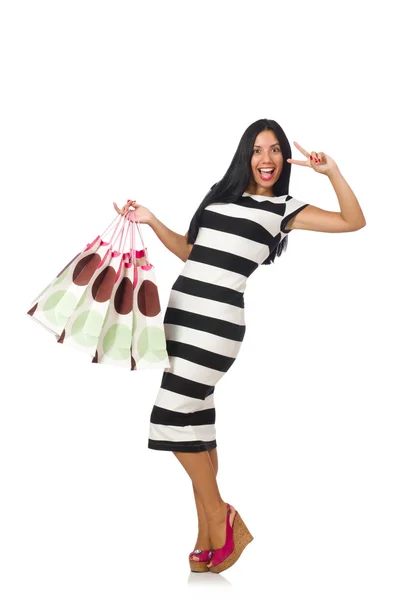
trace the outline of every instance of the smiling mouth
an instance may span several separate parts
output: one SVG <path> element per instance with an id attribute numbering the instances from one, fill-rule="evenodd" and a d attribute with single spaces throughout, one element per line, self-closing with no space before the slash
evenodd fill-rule
<path id="1" fill-rule="evenodd" d="M 271 171 L 261 171 L 259 168 L 258 170 L 260 178 L 264 181 L 268 181 L 271 180 L 274 174 L 276 169 L 275 168 Z"/>

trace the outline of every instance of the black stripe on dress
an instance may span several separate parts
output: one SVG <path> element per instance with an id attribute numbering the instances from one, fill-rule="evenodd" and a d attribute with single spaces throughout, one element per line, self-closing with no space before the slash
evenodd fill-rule
<path id="1" fill-rule="evenodd" d="M 238 218 L 221 214 L 210 210 L 204 210 L 200 224 L 200 226 L 235 235 L 263 244 L 264 243 L 268 245 L 266 238 L 272 239 L 273 236 L 260 224 L 250 219 Z"/>
<path id="2" fill-rule="evenodd" d="M 179 275 L 172 287 L 172 289 L 191 295 L 225 303 L 239 307 L 244 309 L 244 293 L 222 286 L 190 278 L 183 275 Z"/>
<path id="3" fill-rule="evenodd" d="M 158 450 L 163 450 L 179 452 L 196 452 L 209 451 L 217 447 L 216 440 L 206 441 L 177 442 L 159 440 L 149 439 L 148 444 L 148 448 Z"/>
<path id="4" fill-rule="evenodd" d="M 226 251 L 219 250 L 197 244 L 194 244 L 192 249 L 188 258 L 189 261 L 194 261 L 217 267 L 249 277 L 255 270 L 258 266 L 257 262 L 251 260 Z M 272 235 L 270 239 L 274 239 Z"/>
<path id="5" fill-rule="evenodd" d="M 167 352 L 169 356 L 179 357 L 199 365 L 220 371 L 225 373 L 231 366 L 235 359 L 188 344 L 178 341 L 168 340 L 166 341 L 167 347 Z"/>
<path id="6" fill-rule="evenodd" d="M 153 406 L 152 412 L 150 418 L 151 423 L 169 426 L 178 426 L 182 427 L 215 424 L 215 408 L 205 409 L 187 413 L 166 409 L 158 406 Z"/>
<path id="7" fill-rule="evenodd" d="M 301 206 L 299 207 L 295 210 L 286 216 L 281 220 L 281 224 L 280 228 L 284 233 L 288 233 L 293 230 L 284 228 L 288 222 L 297 214 L 302 210 L 309 205 L 308 203 Z"/>
<path id="8" fill-rule="evenodd" d="M 173 373 L 165 371 L 163 374 L 160 387 L 169 391 L 197 399 L 205 400 L 208 396 L 214 392 L 215 386 L 211 386 L 190 380 L 190 379 L 182 377 Z"/>
<path id="9" fill-rule="evenodd" d="M 170 324 L 179 325 L 206 332 L 235 341 L 242 341 L 245 335 L 246 325 L 240 325 L 224 320 L 194 313 L 168 306 L 164 316 L 164 324 Z"/>
<path id="10" fill-rule="evenodd" d="M 275 203 L 265 197 L 263 201 L 254 200 L 251 196 L 243 196 L 232 203 L 238 205 L 247 206 L 256 210 L 262 210 L 278 215 L 282 216 L 284 213 L 284 203 Z"/>

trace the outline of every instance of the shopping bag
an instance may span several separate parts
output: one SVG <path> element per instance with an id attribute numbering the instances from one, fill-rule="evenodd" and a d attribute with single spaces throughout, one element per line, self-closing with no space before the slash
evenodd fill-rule
<path id="1" fill-rule="evenodd" d="M 135 227 L 138 231 L 143 247 L 142 252 L 147 260 L 147 264 L 134 264 L 133 309 L 133 330 L 131 351 L 132 361 L 132 369 L 137 370 L 151 368 L 169 368 L 170 365 L 166 347 L 166 339 L 154 266 L 150 263 L 141 232 L 139 221 L 136 221 L 132 212 L 132 227 L 131 231 L 132 241 L 131 245 L 135 252 Z"/>
<path id="2" fill-rule="evenodd" d="M 149 260 L 139 223 L 130 213 L 130 219 L 122 215 L 114 220 L 101 236 L 97 236 L 83 251 L 76 255 L 36 299 L 27 314 L 55 334 L 59 342 L 89 354 L 95 363 L 124 367 L 132 370 L 169 367 L 164 328 L 154 270 Z M 135 230 L 137 226 L 143 247 L 139 251 L 135 244 Z M 105 232 L 113 229 L 109 242 L 105 240 Z M 130 249 L 126 251 L 126 240 L 130 240 Z"/>
<path id="3" fill-rule="evenodd" d="M 122 251 L 123 239 L 126 244 L 124 235 L 128 230 L 127 219 L 122 217 L 122 225 L 117 235 L 113 245 L 109 245 L 107 250 L 102 260 L 98 265 L 93 276 L 87 285 L 83 296 L 68 320 L 58 342 L 74 347 L 95 357 L 99 340 L 109 311 L 114 300 L 114 292 L 117 280 L 119 280 L 124 261 L 129 259 L 129 254 Z M 118 238 L 120 239 L 117 250 L 116 245 Z"/>
<path id="4" fill-rule="evenodd" d="M 95 354 L 92 362 L 129 368 L 133 370 L 133 364 L 131 358 L 131 347 L 133 331 L 133 296 L 134 274 L 133 263 L 129 263 L 130 255 L 127 260 L 123 260 L 120 265 L 113 288 L 105 321 L 100 334 Z"/>
<path id="5" fill-rule="evenodd" d="M 71 260 L 45 289 L 32 301 L 31 306 L 27 313 L 32 318 L 52 332 L 59 338 L 69 318 L 79 303 L 87 287 L 112 244 L 113 237 L 123 223 L 122 218 L 116 217 L 103 234 L 99 235 Z M 116 220 L 119 220 L 113 230 L 112 236 L 107 243 L 104 239 L 105 233 L 113 226 Z"/>

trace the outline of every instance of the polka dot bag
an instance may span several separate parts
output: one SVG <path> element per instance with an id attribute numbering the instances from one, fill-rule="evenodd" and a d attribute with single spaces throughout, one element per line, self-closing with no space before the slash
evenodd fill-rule
<path id="1" fill-rule="evenodd" d="M 98 236 L 70 261 L 57 276 L 32 303 L 26 314 L 55 334 L 58 343 L 68 345 L 86 353 L 92 357 L 92 362 L 136 370 L 150 368 L 166 368 L 170 366 L 167 352 L 165 335 L 154 266 L 150 263 L 139 223 L 131 211 L 129 220 L 122 215 L 116 217 L 102 235 Z M 140 236 L 143 248 L 138 251 L 135 245 L 136 229 Z M 128 239 L 131 243 L 129 252 L 124 251 Z M 105 235 L 111 235 L 109 241 L 105 241 Z"/>

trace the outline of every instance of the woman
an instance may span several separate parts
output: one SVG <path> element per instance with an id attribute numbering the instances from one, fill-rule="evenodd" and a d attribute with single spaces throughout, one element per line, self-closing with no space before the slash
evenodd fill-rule
<path id="1" fill-rule="evenodd" d="M 307 160 L 292 160 L 290 145 L 282 128 L 274 120 L 262 119 L 251 124 L 243 134 L 232 161 L 223 178 L 211 188 L 192 218 L 188 232 L 184 236 L 170 230 L 145 207 L 130 199 L 121 210 L 115 205 L 117 211 L 129 217 L 132 208 L 140 222 L 149 224 L 166 247 L 184 261 L 185 265 L 172 287 L 164 321 L 170 367 L 164 370 L 160 388 L 150 418 L 149 449 L 173 451 L 191 478 L 198 517 L 198 535 L 194 550 L 189 556 L 191 570 L 221 572 L 234 564 L 245 547 L 253 538 L 235 508 L 222 500 L 216 481 L 218 466 L 215 430 L 214 388 L 216 384 L 235 361 L 245 334 L 244 305 L 244 291 L 248 277 L 261 265 L 271 264 L 287 246 L 288 233 L 294 229 L 328 232 L 351 232 L 366 226 L 365 218 L 356 197 L 340 172 L 334 160 L 322 152 L 307 152 L 297 142 L 293 142 Z M 341 211 L 327 211 L 289 196 L 289 185 L 291 164 L 311 167 L 316 172 L 328 176 L 337 196 Z"/>

